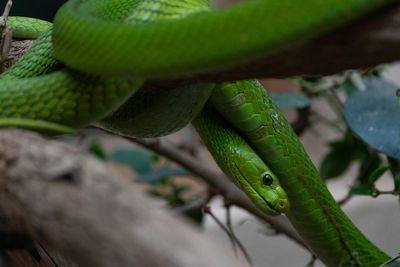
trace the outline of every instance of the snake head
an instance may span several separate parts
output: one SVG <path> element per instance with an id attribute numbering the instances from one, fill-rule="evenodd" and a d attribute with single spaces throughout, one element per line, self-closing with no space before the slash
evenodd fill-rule
<path id="1" fill-rule="evenodd" d="M 256 153 L 251 153 L 243 156 L 233 162 L 236 170 L 236 182 L 256 205 L 260 209 L 267 214 L 272 216 L 287 212 L 290 205 L 285 191 L 281 186 L 277 177 L 259 157 Z"/>

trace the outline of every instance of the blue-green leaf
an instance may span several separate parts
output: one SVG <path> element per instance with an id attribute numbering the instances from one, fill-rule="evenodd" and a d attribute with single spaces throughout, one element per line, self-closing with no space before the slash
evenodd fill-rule
<path id="1" fill-rule="evenodd" d="M 399 191 L 400 189 L 400 174 L 396 174 L 394 178 L 394 187 L 395 191 Z"/>
<path id="2" fill-rule="evenodd" d="M 344 113 L 346 119 L 352 130 L 356 133 L 367 143 L 374 148 L 396 159 L 400 159 L 400 103 L 397 99 L 396 94 L 396 86 L 380 78 L 366 78 L 363 80 L 368 90 L 362 91 L 358 91 L 350 95 L 345 104 Z"/>
<path id="3" fill-rule="evenodd" d="M 343 87 L 348 95 L 349 95 L 357 91 L 357 88 L 356 87 L 351 81 L 347 80 L 343 85 Z"/>
<path id="4" fill-rule="evenodd" d="M 400 267 L 400 262 L 398 261 L 394 261 L 396 262 L 392 262 L 383 266 L 387 267 Z"/>
<path id="5" fill-rule="evenodd" d="M 185 169 L 181 168 L 161 168 L 161 169 L 150 171 L 151 172 L 141 174 L 135 181 L 135 182 L 148 183 L 153 183 L 163 178 L 170 176 L 186 176 L 193 175 Z"/>
<path id="6" fill-rule="evenodd" d="M 108 156 L 110 160 L 117 162 L 121 164 L 128 165 L 138 173 L 141 174 L 149 172 L 151 169 L 151 165 L 154 160 L 154 155 L 149 152 L 145 150 L 139 149 L 131 149 L 123 148 L 117 150 Z"/>
<path id="7" fill-rule="evenodd" d="M 299 93 L 291 93 L 285 92 L 287 93 L 271 93 L 269 94 L 271 98 L 274 102 L 281 110 L 285 109 L 294 108 L 303 108 L 309 106 L 311 103 L 311 99 L 306 96 L 305 94 Z"/>

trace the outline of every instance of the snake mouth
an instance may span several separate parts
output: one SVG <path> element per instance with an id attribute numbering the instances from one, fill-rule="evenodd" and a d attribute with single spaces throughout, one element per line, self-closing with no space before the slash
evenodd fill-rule
<path id="1" fill-rule="evenodd" d="M 270 210 L 277 215 L 281 213 L 272 205 L 272 203 L 267 200 L 256 190 L 252 187 L 250 182 L 247 180 L 246 176 L 242 173 L 240 167 L 239 169 L 235 162 L 234 161 L 235 168 L 236 167 L 243 178 L 248 187 L 249 188 L 259 197 L 265 202 Z"/>
<path id="2" fill-rule="evenodd" d="M 275 207 L 260 194 L 256 191 L 254 190 L 260 198 L 262 198 L 264 201 L 268 206 L 268 207 L 278 214 L 280 213 L 279 211 L 275 209 Z"/>

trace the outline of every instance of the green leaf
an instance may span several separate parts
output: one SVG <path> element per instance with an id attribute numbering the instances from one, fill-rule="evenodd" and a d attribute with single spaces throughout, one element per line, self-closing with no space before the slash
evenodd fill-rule
<path id="1" fill-rule="evenodd" d="M 379 167 L 373 171 L 369 177 L 368 182 L 370 185 L 376 182 L 386 171 L 390 169 L 390 167 L 388 166 L 381 166 Z"/>
<path id="2" fill-rule="evenodd" d="M 366 85 L 365 85 L 361 76 L 358 72 L 353 72 L 349 75 L 348 79 L 354 86 L 356 89 L 361 91 L 366 90 Z"/>
<path id="3" fill-rule="evenodd" d="M 364 184 L 357 187 L 355 187 L 350 190 L 350 194 L 353 195 L 372 195 L 375 189 L 376 188 L 372 185 Z"/>
<path id="4" fill-rule="evenodd" d="M 347 121 L 352 130 L 358 135 L 367 143 L 372 147 L 380 151 L 393 158 L 400 159 L 400 103 L 396 96 L 397 86 L 384 80 L 383 78 L 365 78 L 363 80 L 368 90 L 355 92 L 348 97 L 344 107 L 344 114 Z"/>
<path id="5" fill-rule="evenodd" d="M 147 173 L 151 170 L 151 166 L 155 158 L 154 158 L 153 154 L 145 150 L 139 149 L 131 149 L 123 148 L 117 150 L 109 155 L 109 159 L 113 161 L 121 164 L 130 166 L 134 170 L 139 174 Z"/>
<path id="6" fill-rule="evenodd" d="M 310 105 L 311 103 L 311 99 L 306 96 L 305 94 L 299 93 L 270 93 L 269 95 L 273 101 L 281 110 L 285 109 L 294 108 L 304 108 Z"/>
<path id="7" fill-rule="evenodd" d="M 203 210 L 202 212 L 202 207 L 197 207 L 195 208 L 189 209 L 183 212 L 183 213 L 186 217 L 190 219 L 198 225 L 200 225 L 203 223 L 204 215 Z"/>
<path id="8" fill-rule="evenodd" d="M 181 197 L 182 194 L 190 190 L 190 187 L 185 185 L 186 186 L 181 186 L 174 188 L 174 193 L 176 197 Z"/>
<path id="9" fill-rule="evenodd" d="M 88 150 L 88 152 L 100 159 L 104 161 L 107 160 L 107 155 L 104 151 L 100 144 L 96 141 L 93 141 L 89 147 Z"/>
<path id="10" fill-rule="evenodd" d="M 346 91 L 347 95 L 349 95 L 357 91 L 357 89 L 355 85 L 349 80 L 346 80 L 346 81 L 343 85 L 344 90 Z"/>
<path id="11" fill-rule="evenodd" d="M 394 178 L 394 185 L 395 191 L 396 191 L 398 192 L 400 188 L 400 174 L 396 174 Z"/>
<path id="12" fill-rule="evenodd" d="M 342 139 L 329 143 L 330 151 L 328 154 L 326 154 L 321 164 L 320 169 L 321 176 L 325 179 L 329 179 L 337 177 L 344 173 L 348 168 L 353 161 L 361 159 L 364 155 L 365 148 L 365 144 L 357 138 L 348 130 Z"/>
<path id="13" fill-rule="evenodd" d="M 325 156 L 321 164 L 320 171 L 321 176 L 325 179 L 329 179 L 334 178 L 339 176 L 345 172 L 349 166 L 353 158 L 351 151 L 350 152 L 351 148 L 347 149 L 334 150 Z"/>
<path id="14" fill-rule="evenodd" d="M 367 184 L 369 180 L 369 178 L 372 172 L 379 167 L 381 163 L 381 159 L 377 153 L 369 148 L 364 142 L 363 144 L 363 148 L 360 152 L 360 160 L 361 162 L 357 179 L 360 183 L 361 184 Z"/>

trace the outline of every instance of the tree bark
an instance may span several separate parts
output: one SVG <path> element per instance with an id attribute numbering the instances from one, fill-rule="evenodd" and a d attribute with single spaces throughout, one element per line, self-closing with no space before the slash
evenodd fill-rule
<path id="1" fill-rule="evenodd" d="M 80 266 L 169 266 L 173 267 L 202 266 L 247 266 L 236 258 L 231 250 L 207 236 L 181 218 L 162 210 L 159 203 L 145 195 L 132 184 L 119 177 L 100 162 L 67 145 L 43 139 L 37 135 L 16 130 L 0 131 L 0 206 L 7 224 L 14 232 L 28 235 L 37 241 L 51 247 L 74 261 Z"/>

